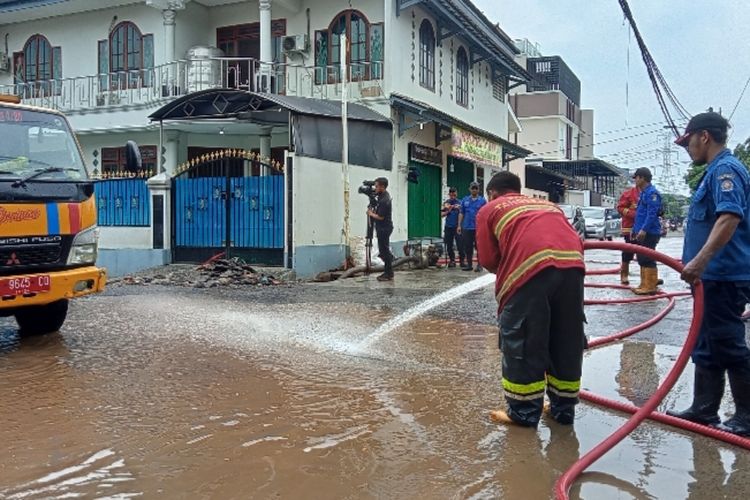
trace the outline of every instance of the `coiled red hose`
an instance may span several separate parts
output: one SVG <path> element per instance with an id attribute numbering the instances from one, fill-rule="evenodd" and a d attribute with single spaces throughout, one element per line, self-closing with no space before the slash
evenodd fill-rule
<path id="1" fill-rule="evenodd" d="M 653 412 L 677 381 L 687 363 L 697 339 L 703 314 L 703 288 L 700 282 L 694 286 L 693 293 L 694 298 L 693 313 L 688 335 L 675 363 L 662 383 L 644 405 L 622 426 L 578 460 L 559 478 L 555 486 L 556 498 L 567 500 L 570 487 L 577 477 L 593 463 L 619 443 L 647 418 L 651 417 Z M 667 265 L 676 271 L 681 273 L 683 266 L 679 261 L 654 250 L 641 246 L 617 242 L 587 242 L 583 243 L 585 249 L 600 249 L 632 252 L 643 255 Z M 646 323 L 653 324 L 665 316 L 674 305 L 674 297 L 670 297 L 670 303 L 664 311 Z M 609 340 L 598 339 L 591 344 L 599 345 L 624 336 L 620 333 L 604 338 Z M 743 442 L 744 438 L 732 435 L 732 444 Z M 634 329 L 643 329 L 640 324 Z M 608 405 L 604 405 L 619 409 L 614 405 Z M 597 397 L 599 402 L 605 400 Z"/>

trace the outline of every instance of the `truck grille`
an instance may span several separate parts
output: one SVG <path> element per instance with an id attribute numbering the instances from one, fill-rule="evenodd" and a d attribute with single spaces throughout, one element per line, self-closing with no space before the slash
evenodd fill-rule
<path id="1" fill-rule="evenodd" d="M 0 264 L 6 268 L 40 266 L 57 263 L 60 259 L 62 251 L 62 243 L 50 243 L 52 244 L 28 245 L 7 248 L 0 248 Z"/>

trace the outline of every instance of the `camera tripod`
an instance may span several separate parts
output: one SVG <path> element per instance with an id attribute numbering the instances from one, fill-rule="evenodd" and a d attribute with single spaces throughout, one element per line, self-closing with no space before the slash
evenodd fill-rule
<path id="1" fill-rule="evenodd" d="M 372 265 L 372 248 L 373 244 L 374 224 L 371 216 L 368 213 L 367 218 L 367 223 L 365 245 L 365 273 L 369 275 Z M 371 204 L 369 208 L 373 208 Z"/>

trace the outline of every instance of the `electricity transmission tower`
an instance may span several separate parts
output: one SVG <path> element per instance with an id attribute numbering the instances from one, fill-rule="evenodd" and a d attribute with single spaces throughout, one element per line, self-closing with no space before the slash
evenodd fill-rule
<path id="1" fill-rule="evenodd" d="M 663 145 L 657 154 L 661 154 L 662 162 L 660 172 L 654 174 L 655 180 L 661 187 L 662 192 L 674 194 L 678 193 L 677 184 L 677 175 L 679 174 L 676 170 L 675 161 L 678 157 L 678 151 L 673 148 L 674 137 L 670 130 L 666 130 L 659 135 Z"/>

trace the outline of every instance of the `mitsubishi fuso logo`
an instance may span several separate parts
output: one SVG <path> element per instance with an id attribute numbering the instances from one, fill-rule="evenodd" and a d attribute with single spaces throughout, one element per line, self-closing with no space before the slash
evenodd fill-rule
<path id="1" fill-rule="evenodd" d="M 20 265 L 21 263 L 17 256 L 15 252 L 11 254 L 9 259 L 7 260 L 6 265 L 10 266 L 11 265 Z"/>

